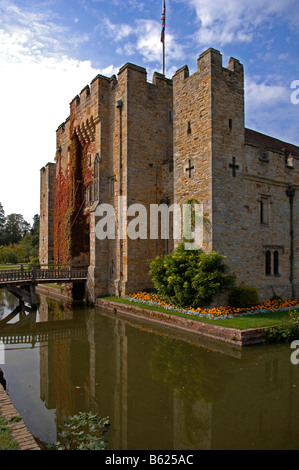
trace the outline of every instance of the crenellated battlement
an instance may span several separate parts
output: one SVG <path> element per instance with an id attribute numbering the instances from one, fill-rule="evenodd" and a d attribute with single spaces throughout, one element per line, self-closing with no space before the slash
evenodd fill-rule
<path id="1" fill-rule="evenodd" d="M 197 64 L 197 69 L 195 73 L 190 76 L 189 69 L 187 65 L 184 66 L 177 70 L 173 78 L 177 83 L 179 80 L 184 81 L 192 77 L 197 76 L 199 80 L 206 80 L 210 78 L 220 74 L 224 77 L 229 79 L 233 73 L 235 77 L 239 77 L 243 81 L 244 70 L 242 65 L 239 60 L 232 57 L 230 59 L 227 68 L 223 67 L 222 55 L 217 49 L 210 48 L 204 52 L 198 57 Z"/>

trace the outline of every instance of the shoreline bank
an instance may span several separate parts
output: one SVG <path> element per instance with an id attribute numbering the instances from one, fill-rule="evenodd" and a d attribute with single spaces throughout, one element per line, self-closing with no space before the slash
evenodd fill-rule
<path id="1" fill-rule="evenodd" d="M 266 344 L 266 339 L 265 328 L 259 328 L 243 330 L 239 330 L 234 328 L 220 326 L 181 317 L 153 310 L 149 310 L 141 307 L 99 298 L 100 299 L 96 299 L 95 306 L 111 311 L 115 314 L 152 324 L 156 324 L 177 330 L 195 334 L 214 341 L 219 341 L 242 348 L 241 347 L 262 344 Z"/>
<path id="2" fill-rule="evenodd" d="M 41 450 L 41 449 L 32 435 L 28 430 L 22 418 L 16 410 L 7 393 L 4 389 L 0 383 L 0 415 L 9 421 L 8 427 L 10 428 L 11 434 L 11 440 L 19 445 L 19 450 Z M 10 418 L 16 418 L 17 416 L 17 420 L 14 421 Z"/>

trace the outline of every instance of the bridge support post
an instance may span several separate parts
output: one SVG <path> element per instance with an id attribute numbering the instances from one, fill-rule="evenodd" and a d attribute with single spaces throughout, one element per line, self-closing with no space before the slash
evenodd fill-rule
<path id="1" fill-rule="evenodd" d="M 32 307 L 35 308 L 37 307 L 37 303 L 36 288 L 35 284 L 31 284 L 30 287 L 30 292 L 31 302 L 30 302 Z"/>

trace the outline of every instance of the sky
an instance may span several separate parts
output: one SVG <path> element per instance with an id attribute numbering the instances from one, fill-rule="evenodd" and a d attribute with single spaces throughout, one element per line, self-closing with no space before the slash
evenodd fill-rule
<path id="1" fill-rule="evenodd" d="M 34 215 L 39 213 L 40 169 L 49 162 L 53 162 L 56 150 L 56 129 L 69 115 L 69 103 L 99 73 L 108 77 L 116 74 L 125 63 L 130 62 L 146 68 L 148 81 L 152 80 L 154 71 L 162 72 L 161 16 L 163 0 L 0 0 L 0 79 L 1 89 L 0 134 L 1 138 L 0 161 L 0 199 L 6 214 L 19 213 L 31 224 Z M 165 75 L 170 79 L 181 66 L 188 65 L 190 73 L 196 72 L 197 57 L 211 46 L 223 54 L 223 66 L 227 66 L 231 56 L 239 59 L 245 69 L 245 126 L 284 141 L 299 145 L 298 121 L 299 111 L 299 0 L 166 0 Z"/>

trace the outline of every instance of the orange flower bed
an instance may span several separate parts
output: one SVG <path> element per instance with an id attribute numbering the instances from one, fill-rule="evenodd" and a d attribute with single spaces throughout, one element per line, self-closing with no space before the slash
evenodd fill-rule
<path id="1" fill-rule="evenodd" d="M 234 317 L 240 315 L 252 314 L 260 312 L 271 312 L 284 309 L 299 308 L 299 299 L 291 300 L 269 300 L 249 308 L 236 308 L 228 306 L 223 306 L 211 308 L 194 308 L 192 307 L 180 308 L 166 300 L 161 295 L 143 292 L 138 292 L 126 297 L 128 300 L 164 308 L 170 310 L 175 310 L 179 312 L 209 317 L 210 318 L 215 318 L 224 317 L 222 318 Z"/>

